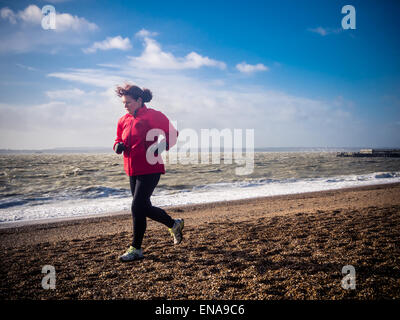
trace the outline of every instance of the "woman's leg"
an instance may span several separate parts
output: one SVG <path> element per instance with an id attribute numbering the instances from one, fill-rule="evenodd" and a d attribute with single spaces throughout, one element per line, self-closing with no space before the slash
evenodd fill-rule
<path id="1" fill-rule="evenodd" d="M 157 207 L 152 206 L 150 199 L 151 196 L 160 179 L 160 173 L 156 173 L 154 174 L 142 175 L 130 177 L 131 191 L 133 195 L 132 208 L 134 238 L 132 246 L 140 250 L 146 227 L 146 216 L 165 225 L 169 228 L 173 227 L 175 221 L 162 209 Z"/>
<path id="2" fill-rule="evenodd" d="M 137 180 L 137 176 L 130 176 L 130 186 L 133 199 L 131 208 L 133 224 L 133 237 L 132 246 L 137 249 L 141 249 L 141 244 L 146 228 L 146 218 L 138 206 L 138 202 L 135 198 L 136 189 L 140 189 L 139 184 Z"/>

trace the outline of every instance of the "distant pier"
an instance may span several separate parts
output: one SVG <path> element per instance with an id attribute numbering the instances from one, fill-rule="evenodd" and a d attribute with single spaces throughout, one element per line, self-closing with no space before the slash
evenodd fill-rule
<path id="1" fill-rule="evenodd" d="M 362 149 L 358 152 L 341 152 L 337 153 L 337 157 L 400 157 L 400 149 Z"/>

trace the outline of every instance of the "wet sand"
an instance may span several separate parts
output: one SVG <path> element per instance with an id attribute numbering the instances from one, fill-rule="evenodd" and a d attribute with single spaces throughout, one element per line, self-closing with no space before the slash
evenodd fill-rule
<path id="1" fill-rule="evenodd" d="M 130 244 L 132 235 L 132 221 L 128 212 L 106 217 L 63 221 L 0 229 L 0 299 L 258 299 L 400 299 L 400 183 L 339 190 L 168 208 L 167 211 L 173 218 L 185 218 L 184 241 L 175 247 L 166 227 L 149 220 L 143 244 L 145 258 L 140 261 L 122 263 L 116 260 Z M 44 276 L 41 272 L 43 265 L 53 265 L 56 271 L 56 290 L 43 290 L 41 283 Z M 356 273 L 356 288 L 346 290 L 341 287 L 342 269 L 346 265 L 354 266 Z"/>

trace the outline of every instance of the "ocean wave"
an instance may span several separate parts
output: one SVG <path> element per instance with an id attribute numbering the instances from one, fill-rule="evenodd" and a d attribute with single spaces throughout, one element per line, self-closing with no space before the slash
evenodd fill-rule
<path id="1" fill-rule="evenodd" d="M 86 199 L 115 198 L 125 198 L 131 196 L 130 190 L 119 188 L 112 188 L 101 186 L 94 186 L 90 187 L 67 189 L 61 192 L 54 192 L 40 195 L 36 194 L 25 195 L 23 198 L 19 193 L 15 196 L 9 196 L 0 200 L 0 209 L 4 209 L 21 206 L 34 206 L 41 205 L 53 202 L 62 201 Z"/>
<path id="2" fill-rule="evenodd" d="M 130 191 L 126 189 L 120 188 L 113 188 L 101 186 L 95 186 L 93 187 L 87 187 L 80 190 L 78 192 L 82 194 L 82 198 L 95 198 L 114 197 L 125 197 L 129 195 Z"/>
<path id="3" fill-rule="evenodd" d="M 392 178 L 399 177 L 400 175 L 400 173 L 396 172 L 393 172 L 389 173 L 379 173 L 375 174 L 375 178 L 378 179 Z"/>
<path id="4" fill-rule="evenodd" d="M 158 188 L 157 194 L 161 195 L 185 192 L 200 193 L 204 193 L 221 190 L 243 190 L 266 186 L 283 188 L 286 186 L 291 188 L 295 186 L 300 189 L 304 185 L 311 185 L 320 186 L 321 190 L 334 187 L 335 188 L 348 187 L 366 184 L 376 184 L 394 181 L 395 182 L 400 180 L 400 172 L 378 172 L 374 173 L 359 175 L 347 175 L 328 177 L 304 178 L 303 179 L 297 178 L 276 179 L 266 178 L 260 178 L 229 182 L 221 182 L 205 184 L 190 187 L 189 185 L 178 185 L 174 187 L 167 187 L 166 190 Z"/>
<path id="5" fill-rule="evenodd" d="M 0 209 L 10 208 L 11 207 L 23 205 L 28 203 L 30 201 L 26 200 L 22 200 L 14 199 L 12 200 L 0 201 Z"/>
<path id="6" fill-rule="evenodd" d="M 232 188 L 248 188 L 267 185 L 286 185 L 298 183 L 304 183 L 337 184 L 343 183 L 346 184 L 359 181 L 364 181 L 373 183 L 379 180 L 400 178 L 400 172 L 377 172 L 373 173 L 360 175 L 346 175 L 329 177 L 307 178 L 299 179 L 301 178 L 289 178 L 281 179 L 261 178 L 230 182 L 220 182 L 200 185 L 194 186 L 190 189 L 188 185 L 180 185 L 176 189 L 181 189 L 190 190 L 194 192 L 198 192 L 214 190 L 225 188 L 231 189 Z"/>
<path id="7" fill-rule="evenodd" d="M 319 191 L 378 184 L 400 182 L 400 172 L 374 172 L 369 174 L 357 175 L 346 175 L 317 178 L 295 179 L 296 178 L 280 179 L 261 178 L 229 182 L 223 182 L 201 185 L 183 189 L 157 188 L 152 198 L 153 205 L 164 207 L 188 204 L 193 204 L 241 199 Z M 0 222 L 6 222 L 22 220 L 34 220 L 46 218 L 69 217 L 81 216 L 125 210 L 129 210 L 132 197 L 129 190 L 121 188 L 111 188 L 103 186 L 94 186 L 80 189 L 66 190 L 63 194 L 53 195 L 42 195 L 42 197 L 33 197 L 29 199 L 20 198 L 9 198 L 0 202 Z"/>

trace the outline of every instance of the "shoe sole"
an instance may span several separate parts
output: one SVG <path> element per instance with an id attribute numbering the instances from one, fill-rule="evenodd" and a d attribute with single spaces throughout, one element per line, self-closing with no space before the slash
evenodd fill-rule
<path id="1" fill-rule="evenodd" d="M 140 257 L 130 260 L 122 260 L 120 257 L 118 260 L 119 262 L 123 262 L 124 263 L 136 261 L 144 259 L 144 257 Z"/>

